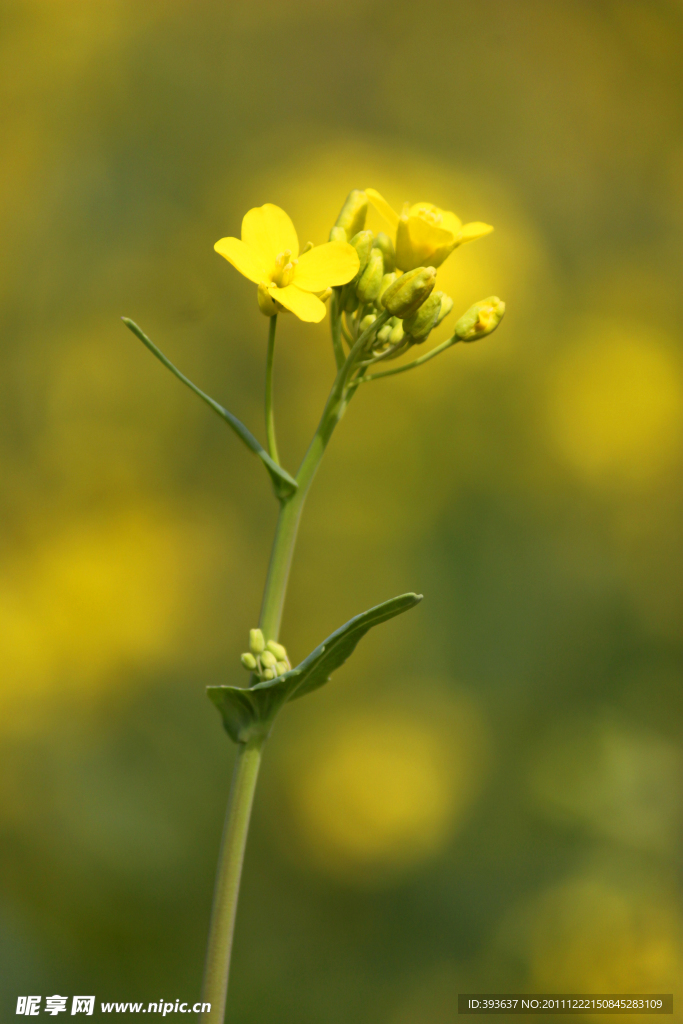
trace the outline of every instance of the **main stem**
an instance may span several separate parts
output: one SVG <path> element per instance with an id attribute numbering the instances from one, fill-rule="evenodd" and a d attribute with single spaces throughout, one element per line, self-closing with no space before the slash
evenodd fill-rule
<path id="1" fill-rule="evenodd" d="M 229 797 L 215 889 L 203 990 L 202 1001 L 211 1004 L 211 1010 L 202 1015 L 202 1024 L 223 1024 L 233 937 L 242 866 L 254 794 L 264 740 L 239 745 Z M 330 438 L 355 388 L 348 391 L 347 386 L 356 360 L 374 329 L 378 329 L 389 317 L 382 313 L 374 326 L 362 334 L 337 374 L 318 427 L 297 473 L 298 488 L 294 495 L 282 503 L 275 534 L 261 608 L 260 626 L 267 641 L 278 639 L 289 574 L 301 516 L 308 492 Z M 275 331 L 274 316 L 270 325 L 268 366 L 272 371 L 272 353 Z M 333 321 L 341 315 L 336 307 L 333 313 Z M 333 336 L 337 324 L 332 322 Z"/>
<path id="2" fill-rule="evenodd" d="M 385 311 L 358 339 L 337 374 L 316 432 L 305 455 L 297 475 L 298 491 L 282 506 L 277 525 L 263 598 L 259 625 L 266 639 L 278 640 L 285 595 L 301 514 L 310 487 L 331 436 L 355 390 L 348 388 L 349 380 L 357 359 L 371 334 L 382 326 L 390 316 Z M 336 302 L 333 311 L 332 328 L 333 338 L 341 316 Z"/>
<path id="3" fill-rule="evenodd" d="M 202 998 L 202 1002 L 210 1004 L 210 1010 L 202 1015 L 202 1023 L 223 1024 L 227 994 L 228 972 L 232 948 L 235 920 L 243 861 L 255 788 L 261 761 L 262 739 L 239 745 L 233 775 L 223 833 L 215 888 Z"/>

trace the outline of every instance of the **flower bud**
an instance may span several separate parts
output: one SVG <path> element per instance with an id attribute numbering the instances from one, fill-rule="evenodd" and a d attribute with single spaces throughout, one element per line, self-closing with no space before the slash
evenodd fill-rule
<path id="1" fill-rule="evenodd" d="M 387 322 L 377 333 L 377 342 L 383 344 L 387 344 L 394 326 L 391 322 Z"/>
<path id="2" fill-rule="evenodd" d="M 269 668 L 264 670 L 263 675 L 264 680 L 269 681 L 275 678 L 275 673 L 274 669 Z"/>
<path id="3" fill-rule="evenodd" d="M 276 658 L 270 651 L 266 650 L 261 654 L 260 659 L 261 663 L 264 668 L 274 668 L 277 662 Z"/>
<path id="4" fill-rule="evenodd" d="M 364 229 L 368 205 L 367 195 L 361 190 L 351 190 L 339 214 L 335 226 L 343 228 L 346 233 L 346 238 L 350 239 Z"/>
<path id="5" fill-rule="evenodd" d="M 424 342 L 436 324 L 441 308 L 443 292 L 432 292 L 415 313 L 403 320 L 403 327 L 405 332 L 415 344 L 419 344 Z"/>
<path id="6" fill-rule="evenodd" d="M 493 332 L 501 321 L 505 311 L 505 303 L 495 295 L 474 304 L 457 322 L 454 329 L 454 337 L 463 342 L 469 342 L 474 341 Z"/>
<path id="7" fill-rule="evenodd" d="M 260 311 L 266 316 L 271 317 L 282 311 L 282 307 L 279 307 L 274 301 L 267 290 L 267 286 L 263 283 L 258 283 L 257 300 Z"/>
<path id="8" fill-rule="evenodd" d="M 273 640 L 269 640 L 266 645 L 266 649 L 271 653 L 279 660 L 286 660 L 287 656 L 287 652 L 284 646 Z"/>
<path id="9" fill-rule="evenodd" d="M 256 655 L 261 654 L 265 648 L 265 642 L 263 634 L 260 628 L 250 629 L 250 634 L 249 647 L 251 652 Z"/>
<path id="10" fill-rule="evenodd" d="M 451 311 L 453 307 L 453 299 L 444 293 L 441 293 L 441 307 L 436 322 L 435 326 L 439 325 Z"/>
<path id="11" fill-rule="evenodd" d="M 379 294 L 384 274 L 384 258 L 382 252 L 379 248 L 373 247 L 370 252 L 367 263 L 358 281 L 356 292 L 360 302 L 365 303 L 374 302 Z"/>
<path id="12" fill-rule="evenodd" d="M 360 331 L 363 332 L 369 328 L 374 323 L 377 318 L 375 314 L 367 314 L 361 321 L 359 325 Z"/>
<path id="13" fill-rule="evenodd" d="M 381 250 L 384 258 L 384 269 L 387 274 L 394 271 L 396 263 L 395 249 L 392 239 L 385 232 L 379 232 L 375 239 L 374 245 Z"/>
<path id="14" fill-rule="evenodd" d="M 436 270 L 432 267 L 419 267 L 401 275 L 395 282 L 388 287 L 382 296 L 382 305 L 393 315 L 401 318 L 410 317 L 421 305 L 433 290 L 436 279 Z"/>
<path id="15" fill-rule="evenodd" d="M 381 305 L 382 296 L 389 286 L 396 280 L 398 275 L 394 272 L 386 273 L 382 279 L 380 290 L 376 302 Z"/>
<path id="16" fill-rule="evenodd" d="M 285 661 L 278 661 L 276 664 L 276 669 L 277 675 L 281 675 L 288 671 L 289 671 L 289 664 Z"/>
<path id="17" fill-rule="evenodd" d="M 329 237 L 329 241 L 334 241 L 347 242 L 347 236 L 346 232 L 344 228 L 339 226 L 335 226 L 330 230 Z"/>
<path id="18" fill-rule="evenodd" d="M 404 338 L 404 333 L 403 322 L 399 318 L 393 327 L 389 339 L 390 343 L 392 346 L 400 343 Z"/>
<path id="19" fill-rule="evenodd" d="M 367 264 L 374 241 L 374 234 L 370 231 L 361 231 L 356 234 L 350 239 L 350 243 L 356 250 L 358 254 L 360 262 L 359 270 L 354 280 L 355 283 L 360 279 Z"/>
<path id="20" fill-rule="evenodd" d="M 257 667 L 257 663 L 255 658 L 253 654 L 247 652 L 240 655 L 241 662 L 245 669 L 250 671 L 254 671 Z"/>

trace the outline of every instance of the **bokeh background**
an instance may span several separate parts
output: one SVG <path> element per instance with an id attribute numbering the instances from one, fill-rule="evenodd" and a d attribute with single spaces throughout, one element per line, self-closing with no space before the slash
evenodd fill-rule
<path id="1" fill-rule="evenodd" d="M 88 993 L 114 1000 L 198 999 L 214 871 L 233 754 L 204 685 L 243 680 L 237 657 L 256 618 L 276 511 L 265 472 L 222 424 L 162 369 L 118 320 L 130 315 L 189 375 L 261 435 L 266 323 L 256 308 L 254 288 L 211 249 L 252 206 L 274 201 L 291 213 L 303 241 L 323 242 L 349 189 L 373 185 L 394 202 L 426 200 L 497 227 L 494 235 L 454 253 L 439 276 L 459 312 L 493 292 L 509 305 L 501 330 L 478 345 L 459 346 L 418 372 L 364 388 L 334 438 L 306 509 L 282 637 L 297 660 L 351 615 L 406 589 L 426 594 L 419 609 L 371 634 L 327 688 L 285 711 L 267 749 L 248 851 L 227 1020 L 236 1024 L 452 1024 L 460 991 L 675 992 L 679 944 L 676 875 L 681 703 L 683 377 L 680 232 L 683 218 L 683 12 L 677 0 L 437 0 L 427 7 L 406 1 L 10 0 L 2 4 L 1 339 L 0 731 L 1 1019 L 13 1020 L 17 994 Z M 276 401 L 286 465 L 294 468 L 317 421 L 334 368 L 326 328 L 287 319 L 278 334 Z"/>

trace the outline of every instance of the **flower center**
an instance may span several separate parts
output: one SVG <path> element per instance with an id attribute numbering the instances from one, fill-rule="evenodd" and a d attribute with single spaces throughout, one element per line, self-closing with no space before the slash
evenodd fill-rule
<path id="1" fill-rule="evenodd" d="M 294 277 L 298 260 L 291 260 L 291 250 L 285 250 L 278 254 L 275 260 L 275 267 L 272 276 L 272 282 L 282 289 L 291 283 Z"/>
<path id="2" fill-rule="evenodd" d="M 433 226 L 440 226 L 442 219 L 441 213 L 436 207 L 425 204 L 417 207 L 416 213 L 422 220 Z"/>

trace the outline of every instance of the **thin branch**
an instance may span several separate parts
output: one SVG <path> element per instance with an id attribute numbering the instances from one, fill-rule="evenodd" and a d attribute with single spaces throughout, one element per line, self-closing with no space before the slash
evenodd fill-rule
<path id="1" fill-rule="evenodd" d="M 138 325 L 128 318 L 122 317 L 123 322 L 156 357 L 168 369 L 227 423 L 248 448 L 260 458 L 272 478 L 276 493 L 280 500 L 287 499 L 296 491 L 298 484 L 290 475 L 275 462 L 241 421 L 200 389 L 179 370 L 170 361 L 144 333 Z"/>

